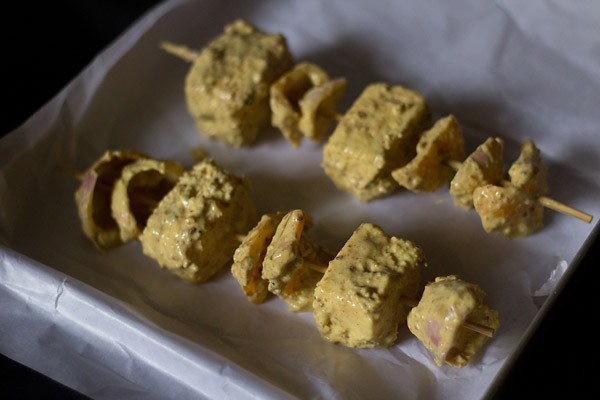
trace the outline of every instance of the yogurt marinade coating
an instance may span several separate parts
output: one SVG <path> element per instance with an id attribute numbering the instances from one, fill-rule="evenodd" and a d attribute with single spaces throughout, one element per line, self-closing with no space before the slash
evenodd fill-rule
<path id="1" fill-rule="evenodd" d="M 118 226 L 121 239 L 124 242 L 137 238 L 145 226 L 149 217 L 158 203 L 173 187 L 184 171 L 183 167 L 177 162 L 148 159 L 139 159 L 125 166 L 122 170 L 121 175 L 114 185 L 111 200 L 112 215 Z"/>
<path id="2" fill-rule="evenodd" d="M 343 78 L 331 81 L 327 73 L 315 64 L 303 62 L 281 76 L 270 88 L 270 105 L 272 113 L 272 125 L 280 130 L 286 139 L 291 142 L 294 147 L 299 147 L 303 135 L 314 141 L 320 141 L 326 132 L 331 121 L 335 118 L 336 110 L 336 105 L 346 86 L 346 82 Z"/>
<path id="3" fill-rule="evenodd" d="M 224 33 L 213 40 L 203 49 L 194 61 L 186 78 L 185 89 L 188 110 L 194 118 L 199 131 L 207 137 L 238 147 L 252 143 L 262 129 L 266 128 L 270 122 L 269 91 L 271 84 L 293 65 L 293 60 L 284 37 L 280 34 L 266 34 L 241 19 L 225 26 Z"/>
<path id="4" fill-rule="evenodd" d="M 430 122 L 430 112 L 425 100 L 419 93 L 399 86 L 392 86 L 382 83 L 368 85 L 342 118 L 324 147 L 322 167 L 338 188 L 350 192 L 363 202 L 387 195 L 397 190 L 399 186 L 391 176 L 391 172 L 409 162 L 416 154 L 415 147 L 420 135 Z"/>
<path id="5" fill-rule="evenodd" d="M 526 192 L 533 197 L 539 197 L 545 195 L 548 190 L 547 179 L 547 169 L 546 165 L 542 163 L 540 151 L 532 140 L 527 140 L 521 144 L 520 154 L 517 160 L 510 167 L 508 173 L 510 177 L 510 181 L 512 185 Z"/>
<path id="6" fill-rule="evenodd" d="M 451 180 L 455 172 L 450 166 L 446 165 L 446 161 L 463 161 L 465 152 L 463 135 L 459 124 L 455 117 L 451 115 L 437 121 L 435 125 L 421 136 L 416 148 L 417 154 L 408 164 L 392 172 L 393 178 L 402 186 L 409 190 L 423 192 L 433 192 L 445 183 Z"/>
<path id="7" fill-rule="evenodd" d="M 124 167 L 137 160 L 147 158 L 145 154 L 134 151 L 106 151 L 94 164 L 83 173 L 80 185 L 74 195 L 83 232 L 93 243 L 97 249 L 110 249 L 123 243 L 118 225 L 112 215 L 111 206 L 111 198 L 115 183 L 119 178 Z"/>
<path id="8" fill-rule="evenodd" d="M 467 320 L 486 326 L 495 330 L 499 328 L 500 324 L 497 311 L 490 308 L 482 302 L 485 294 L 481 288 L 476 285 L 463 281 L 452 275 L 445 277 L 437 277 L 433 283 L 426 285 L 423 295 L 417 306 L 410 311 L 407 321 L 409 330 L 414 334 L 433 355 L 435 363 L 440 366 L 446 363 L 458 367 L 464 367 L 469 361 L 483 346 L 487 342 L 487 337 L 477 332 L 467 329 L 462 326 Z"/>
<path id="9" fill-rule="evenodd" d="M 488 138 L 484 143 L 477 147 L 475 151 L 468 156 L 456 173 L 450 184 L 450 192 L 456 205 L 465 208 L 473 208 L 473 191 L 479 187 L 488 184 L 499 184 L 502 182 L 503 166 L 503 143 L 501 139 L 497 138 Z"/>
<path id="10" fill-rule="evenodd" d="M 238 235 L 245 235 L 256 222 L 256 213 L 247 182 L 223 169 L 211 160 L 204 160 L 183 174 L 172 190 L 163 198 L 149 218 L 140 238 L 144 254 L 154 259 L 163 267 L 192 283 L 204 282 L 215 274 L 229 262 L 239 244 Z"/>
<path id="11" fill-rule="evenodd" d="M 298 312 L 311 311 L 313 304 L 313 297 L 316 284 L 322 278 L 323 273 L 309 266 L 311 265 L 325 266 L 333 256 L 329 251 L 312 243 L 309 239 L 304 236 L 304 231 L 309 228 L 312 223 L 312 217 L 307 213 L 301 210 L 294 210 L 287 213 L 281 221 L 267 249 L 264 259 L 262 273 L 262 278 L 268 281 L 268 290 L 284 300 L 291 311 Z"/>
<path id="12" fill-rule="evenodd" d="M 323 277 L 316 287 L 313 308 L 316 325 L 322 337 L 328 341 L 358 348 L 388 347 L 396 341 L 399 324 L 404 322 L 411 306 L 402 302 L 401 297 L 417 298 L 422 289 L 421 278 L 423 268 L 427 265 L 421 250 L 412 242 L 387 235 L 380 227 L 369 223 L 362 223 L 355 231 L 337 255 L 330 263 Z"/>
<path id="13" fill-rule="evenodd" d="M 475 209 L 481 219 L 482 225 L 484 229 L 487 233 L 498 232 L 508 238 L 516 238 L 529 236 L 543 227 L 543 222 L 544 208 L 538 199 L 527 194 L 527 192 L 509 184 L 505 187 L 493 185 L 487 185 L 476 188 L 473 195 L 474 205 Z"/>
<path id="14" fill-rule="evenodd" d="M 272 214 L 263 215 L 257 225 L 246 235 L 233 255 L 232 274 L 238 282 L 249 301 L 255 304 L 259 304 L 264 302 L 268 295 L 268 280 L 262 278 L 263 263 L 267 249 L 272 240 L 277 228 L 285 213 L 274 213 Z"/>
<path id="15" fill-rule="evenodd" d="M 539 150 L 532 141 L 526 141 L 521 146 L 521 152 L 519 157 L 511 166 L 509 170 L 510 182 L 504 182 L 503 186 L 493 185 L 486 185 L 475 189 L 473 193 L 474 207 L 481 219 L 484 230 L 489 233 L 498 232 L 508 238 L 516 238 L 529 236 L 543 227 L 544 207 L 538 198 L 547 192 L 546 166 L 542 163 Z"/>

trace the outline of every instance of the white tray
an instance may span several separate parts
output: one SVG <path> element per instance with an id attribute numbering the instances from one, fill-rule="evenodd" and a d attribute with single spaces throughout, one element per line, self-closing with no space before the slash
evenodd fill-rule
<path id="1" fill-rule="evenodd" d="M 98 57 L 70 84 L 22 126 L 0 141 L 0 325 L 4 330 L 0 351 L 94 398 L 378 398 L 482 398 L 514 357 L 545 308 L 539 309 L 545 298 L 533 296 L 563 260 L 571 270 L 586 240 L 594 236 L 598 219 L 589 224 L 548 211 L 544 230 L 526 239 L 511 240 L 483 233 L 477 214 L 456 208 L 445 188 L 433 194 L 400 193 L 365 205 L 335 188 L 320 168 L 322 145 L 306 143 L 296 151 L 275 131 L 265 133 L 254 147 L 238 150 L 202 139 L 185 108 L 183 85 L 188 65 L 160 51 L 158 42 L 169 39 L 198 49 L 236 18 L 243 18 L 268 32 L 283 32 L 297 61 L 314 61 L 334 76 L 345 76 L 349 82 L 342 110 L 371 82 L 381 81 L 408 86 L 424 94 L 437 117 L 456 114 L 465 131 L 469 151 L 491 134 L 505 139 L 507 164 L 516 157 L 521 140 L 534 139 L 550 169 L 550 196 L 596 216 L 600 215 L 599 150 L 597 99 L 600 88 L 600 55 L 589 50 L 600 43 L 599 11 L 551 7 L 546 3 L 526 6 L 516 0 L 492 3 L 426 1 L 230 2 L 212 1 L 168 1 L 150 11 Z M 227 270 L 206 284 L 195 286 L 183 282 L 143 255 L 137 242 L 101 254 L 82 236 L 72 196 L 77 184 L 56 171 L 56 166 L 84 170 L 106 149 L 135 149 L 192 166 L 192 150 L 201 146 L 222 166 L 250 179 L 259 212 L 303 208 L 315 216 L 312 239 L 338 250 L 358 224 L 369 221 L 381 225 L 388 233 L 417 242 L 423 249 L 430 265 L 425 279 L 454 273 L 481 286 L 488 293 L 487 303 L 500 311 L 502 327 L 480 356 L 466 368 L 436 367 L 422 345 L 403 326 L 397 344 L 390 349 L 356 350 L 330 344 L 320 338 L 310 314 L 292 314 L 276 297 L 261 306 L 250 305 Z M 564 283 L 565 276 L 559 274 L 555 283 Z M 580 22 L 571 30 L 573 18 Z"/>

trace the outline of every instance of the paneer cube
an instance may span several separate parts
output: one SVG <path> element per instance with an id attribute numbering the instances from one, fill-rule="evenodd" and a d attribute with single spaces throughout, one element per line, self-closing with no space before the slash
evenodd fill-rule
<path id="1" fill-rule="evenodd" d="M 247 182 L 223 169 L 211 160 L 202 161 L 183 174 L 175 186 L 162 200 L 149 218 L 140 238 L 144 254 L 154 259 L 163 267 L 192 283 L 204 282 L 215 274 L 231 261 L 233 254 L 239 243 L 238 235 L 245 235 L 256 222 L 256 213 Z"/>
<path id="2" fill-rule="evenodd" d="M 389 236 L 378 226 L 364 222 L 355 231 L 337 255 L 330 263 L 322 279 L 317 285 L 313 307 L 315 322 L 322 337 L 330 342 L 342 344 L 349 347 L 363 348 L 384 347 L 393 345 L 396 339 L 399 325 L 404 322 L 411 306 L 401 301 L 402 297 L 416 298 L 422 290 L 421 279 L 422 271 L 427 265 L 420 248 L 410 241 Z"/>
<path id="3" fill-rule="evenodd" d="M 364 202 L 390 194 L 400 187 L 391 176 L 391 172 L 409 162 L 416 154 L 415 147 L 421 134 L 427 127 L 430 122 L 430 112 L 425 100 L 420 94 L 400 86 L 391 86 L 380 82 L 368 86 L 344 115 L 324 147 L 322 167 L 338 188 L 352 193 L 360 200 Z"/>
<path id="4" fill-rule="evenodd" d="M 285 39 L 281 34 L 266 34 L 240 19 L 225 27 L 225 32 L 209 43 L 194 61 L 186 79 L 185 90 L 188 108 L 195 120 L 200 133 L 209 138 L 218 140 L 237 147 L 250 144 L 254 141 L 261 130 L 267 127 L 270 121 L 269 92 L 270 85 L 294 64 Z"/>

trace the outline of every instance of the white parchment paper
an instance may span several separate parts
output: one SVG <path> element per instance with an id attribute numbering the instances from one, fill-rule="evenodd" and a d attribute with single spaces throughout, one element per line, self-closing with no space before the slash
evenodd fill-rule
<path id="1" fill-rule="evenodd" d="M 27 122 L 0 141 L 0 351 L 94 398 L 350 398 L 481 398 L 516 351 L 533 321 L 541 315 L 532 294 L 546 283 L 561 259 L 574 269 L 573 260 L 596 225 L 600 209 L 600 147 L 598 101 L 600 88 L 600 6 L 596 2 L 521 1 L 326 1 L 175 1 L 161 3 L 101 54 L 75 80 Z M 84 170 L 107 149 L 137 149 L 158 158 L 175 159 L 190 167 L 193 163 L 192 151 L 200 146 L 223 167 L 249 178 L 259 212 L 302 208 L 314 214 L 316 224 L 308 236 L 332 249 L 339 249 L 361 221 L 377 223 L 388 232 L 421 245 L 430 264 L 425 279 L 455 273 L 487 291 L 487 303 L 500 311 L 502 327 L 486 348 L 467 368 L 436 367 L 419 341 L 402 326 L 397 344 L 389 349 L 359 350 L 333 345 L 319 338 L 311 313 L 294 314 L 276 297 L 258 307 L 248 302 L 227 269 L 204 285 L 188 285 L 144 256 L 136 242 L 102 254 L 82 235 L 72 195 L 77 185 L 58 169 Z M 237 150 L 199 137 L 184 104 L 183 83 L 189 65 L 162 52 L 157 44 L 164 39 L 200 48 L 235 18 L 243 18 L 268 32 L 283 32 L 297 61 L 313 61 L 335 76 L 345 76 L 350 83 L 340 108 L 346 109 L 366 85 L 379 80 L 418 89 L 429 101 L 436 117 L 454 113 L 464 128 L 469 152 L 492 134 L 504 138 L 507 164 L 516 158 L 520 141 L 534 139 L 550 169 L 549 196 L 596 216 L 592 225 L 548 211 L 544 230 L 528 238 L 512 240 L 484 233 L 476 213 L 456 209 L 445 187 L 430 195 L 404 191 L 366 205 L 336 189 L 320 168 L 322 144 L 306 143 L 296 151 L 274 130 L 264 133 L 254 147 Z"/>

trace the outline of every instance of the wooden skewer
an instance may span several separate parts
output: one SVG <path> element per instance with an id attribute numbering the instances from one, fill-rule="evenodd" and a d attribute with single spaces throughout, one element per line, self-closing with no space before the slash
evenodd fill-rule
<path id="1" fill-rule="evenodd" d="M 591 223 L 593 216 L 580 210 L 574 208 L 547 197 L 543 196 L 537 200 L 545 207 L 548 208 L 571 217 L 574 217 L 587 223 Z M 199 53 L 185 46 L 166 41 L 160 42 L 160 47 L 167 52 L 187 62 L 193 62 L 198 56 Z M 339 123 L 343 117 L 343 114 L 339 113 L 334 113 L 331 115 L 326 115 L 324 116 L 333 119 Z M 461 162 L 451 160 L 446 163 L 451 167 L 456 170 L 460 169 Z"/>
<path id="2" fill-rule="evenodd" d="M 462 327 L 466 328 L 491 338 L 494 334 L 495 330 L 487 326 L 474 322 L 468 320 L 463 322 Z M 310 269 L 324 274 L 327 268 L 309 261 L 305 260 L 303 265 Z M 400 300 L 401 303 L 405 305 L 410 307 L 414 307 L 418 305 L 418 300 L 411 298 L 402 296 Z"/>
<path id="3" fill-rule="evenodd" d="M 542 196 L 537 199 L 543 206 L 566 215 L 572 217 L 579 219 L 587 223 L 591 223 L 593 216 L 584 212 L 569 206 L 547 197 Z M 455 170 L 459 170 L 462 165 L 463 164 L 459 162 L 454 160 L 450 160 L 445 163 Z M 504 181 L 504 183 L 509 183 L 508 181 Z"/>
<path id="4" fill-rule="evenodd" d="M 195 51 L 183 45 L 179 45 L 168 41 L 164 41 L 160 43 L 160 48 L 161 48 L 170 54 L 175 56 L 187 62 L 193 62 L 197 58 L 199 54 Z"/>
<path id="5" fill-rule="evenodd" d="M 591 223 L 593 216 L 580 210 L 576 209 L 565 204 L 544 196 L 542 196 L 537 199 L 543 206 L 552 210 L 574 218 L 576 218 L 587 223 Z M 456 171 L 461 167 L 462 163 L 454 160 L 449 160 L 445 163 Z M 337 113 L 333 116 L 329 116 L 338 122 L 343 118 L 343 114 Z"/>
<path id="6" fill-rule="evenodd" d="M 486 336 L 492 338 L 495 332 L 495 330 L 487 326 L 475 322 L 467 320 L 463 322 L 462 327 L 466 328 Z M 401 303 L 407 306 L 411 307 L 415 307 L 418 305 L 418 301 L 419 300 L 403 296 L 400 300 Z"/>
<path id="7" fill-rule="evenodd" d="M 489 337 L 493 337 L 494 330 L 486 326 L 473 322 L 465 321 L 462 326 L 469 329 Z M 324 274 L 328 266 L 321 265 L 305 259 L 303 265 L 310 269 Z M 137 200 L 151 206 L 156 206 L 157 202 L 154 199 L 143 196 L 137 196 Z M 82 175 L 65 169 L 61 169 L 61 172 L 79 181 L 82 181 Z M 401 302 L 412 307 L 416 306 L 418 302 L 416 300 L 406 297 L 401 298 Z M 111 190 L 111 188 L 104 182 L 98 179 L 96 182 L 98 186 L 106 190 Z M 244 241 L 245 235 L 239 234 L 235 238 L 240 242 Z"/>

